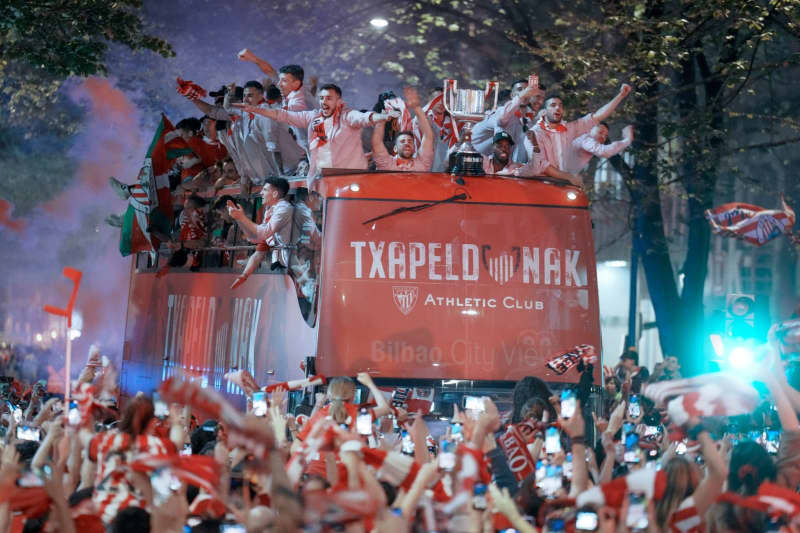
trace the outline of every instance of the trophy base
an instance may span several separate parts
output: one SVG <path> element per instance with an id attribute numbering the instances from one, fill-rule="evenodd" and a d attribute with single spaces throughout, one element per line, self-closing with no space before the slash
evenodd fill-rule
<path id="1" fill-rule="evenodd" d="M 451 155 L 450 166 L 450 174 L 461 176 L 484 176 L 483 163 L 483 157 L 480 153 L 474 152 L 456 152 Z"/>

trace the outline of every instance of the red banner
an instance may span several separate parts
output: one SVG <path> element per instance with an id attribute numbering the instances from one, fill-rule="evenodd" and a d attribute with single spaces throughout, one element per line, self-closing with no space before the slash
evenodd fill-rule
<path id="1" fill-rule="evenodd" d="M 570 379 L 545 366 L 554 353 L 563 353 L 582 343 L 600 347 L 595 261 L 589 211 L 583 208 L 462 202 L 438 205 L 419 212 L 402 212 L 365 225 L 364 221 L 416 203 L 407 201 L 328 198 L 326 210 L 317 369 L 326 375 L 352 375 L 367 369 L 378 377 L 516 380 L 531 374 L 553 381 Z"/>
<path id="2" fill-rule="evenodd" d="M 245 284 L 234 291 L 228 289 L 237 274 L 207 273 L 170 273 L 158 280 L 153 273 L 134 273 L 132 277 L 125 337 L 126 342 L 121 375 L 123 393 L 134 394 L 139 390 L 150 392 L 164 379 L 179 371 L 196 377 L 206 386 L 215 388 L 229 394 L 243 394 L 239 387 L 222 379 L 225 373 L 238 369 L 249 370 L 260 386 L 303 377 L 299 362 L 315 352 L 316 330 L 309 327 L 301 316 L 293 283 L 286 275 L 258 274 L 251 276 Z"/>
<path id="3" fill-rule="evenodd" d="M 506 431 L 502 436 L 497 438 L 498 443 L 505 453 L 508 465 L 510 469 L 518 481 L 521 481 L 530 475 L 535 473 L 535 463 L 528 450 L 525 439 L 515 425 L 509 425 Z"/>

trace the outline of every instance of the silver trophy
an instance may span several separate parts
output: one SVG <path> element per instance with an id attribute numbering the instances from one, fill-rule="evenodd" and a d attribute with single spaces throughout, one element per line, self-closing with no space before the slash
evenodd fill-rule
<path id="1" fill-rule="evenodd" d="M 459 144 L 452 156 L 451 172 L 456 175 L 479 176 L 484 175 L 483 166 L 483 156 L 472 146 L 471 139 L 473 125 L 484 120 L 487 111 L 494 111 L 497 107 L 499 84 L 495 81 L 488 81 L 485 89 L 458 89 L 456 80 L 449 79 L 444 81 L 444 88 L 443 101 L 445 109 L 450 115 L 454 121 L 454 131 Z M 486 103 L 494 92 L 493 104 L 491 109 L 486 110 Z"/>

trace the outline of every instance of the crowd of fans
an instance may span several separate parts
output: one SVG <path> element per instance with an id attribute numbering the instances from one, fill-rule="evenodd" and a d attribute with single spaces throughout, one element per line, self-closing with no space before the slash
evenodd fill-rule
<path id="1" fill-rule="evenodd" d="M 191 378 L 170 378 L 151 394 L 139 393 L 118 403 L 117 375 L 113 365 L 94 348 L 65 402 L 39 382 L 28 386 L 9 376 L 0 382 L 2 429 L 5 433 L 0 454 L 0 531 L 114 532 L 415 531 L 743 532 L 800 532 L 800 386 L 777 351 L 769 351 L 751 377 L 759 383 L 753 404 L 746 383 L 721 374 L 681 379 L 677 360 L 668 357 L 651 371 L 639 366 L 635 350 L 627 350 L 616 367 L 604 369 L 605 387 L 596 386 L 593 359 L 583 359 L 577 366 L 576 383 L 554 392 L 538 377 L 523 377 L 514 388 L 510 412 L 500 412 L 491 397 L 470 397 L 442 423 L 440 418 L 407 411 L 404 397 L 379 390 L 368 373 L 326 380 L 320 376 L 261 387 L 247 371 L 238 370 L 225 377 L 247 394 L 245 413 Z M 297 398 L 315 391 L 312 411 Z"/>

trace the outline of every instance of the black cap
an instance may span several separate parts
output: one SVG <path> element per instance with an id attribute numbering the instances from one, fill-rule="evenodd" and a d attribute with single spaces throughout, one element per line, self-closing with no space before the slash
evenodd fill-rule
<path id="1" fill-rule="evenodd" d="M 503 131 L 499 131 L 494 135 L 493 140 L 493 144 L 505 139 L 505 140 L 509 141 L 510 144 L 515 144 L 512 138 L 507 132 Z"/>

